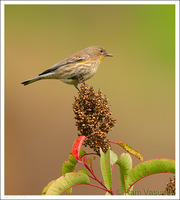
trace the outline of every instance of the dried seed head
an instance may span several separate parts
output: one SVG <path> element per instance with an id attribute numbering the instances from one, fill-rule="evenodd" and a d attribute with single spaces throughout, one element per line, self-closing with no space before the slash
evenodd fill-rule
<path id="1" fill-rule="evenodd" d="M 104 153 L 105 152 L 106 152 L 110 146 L 109 142 L 106 138 L 106 134 L 111 130 L 115 123 L 115 121 L 111 116 L 110 107 L 108 104 L 108 99 L 102 95 L 101 91 L 99 89 L 98 93 L 95 93 L 93 88 L 92 87 L 88 87 L 84 82 L 81 86 L 81 89 L 78 94 L 78 97 L 75 97 L 75 101 L 73 105 L 73 110 L 75 114 L 76 124 L 77 127 L 81 134 L 87 137 L 84 141 L 84 145 L 89 145 L 93 150 L 99 154 L 99 148 L 101 147 Z"/>
<path id="2" fill-rule="evenodd" d="M 169 182 L 165 188 L 165 192 L 166 191 L 168 195 L 175 195 L 175 175 L 172 181 L 171 177 L 169 181 Z"/>

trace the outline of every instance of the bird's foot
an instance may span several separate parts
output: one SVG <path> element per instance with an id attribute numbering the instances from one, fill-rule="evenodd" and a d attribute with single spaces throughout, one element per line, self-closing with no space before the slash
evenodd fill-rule
<path id="1" fill-rule="evenodd" d="M 80 83 L 84 82 L 84 78 L 82 74 L 79 76 L 78 77 L 78 82 Z"/>

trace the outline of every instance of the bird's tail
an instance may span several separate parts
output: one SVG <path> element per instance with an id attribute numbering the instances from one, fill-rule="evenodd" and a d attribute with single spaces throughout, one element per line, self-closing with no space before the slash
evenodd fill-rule
<path id="1" fill-rule="evenodd" d="M 38 76 L 37 77 L 30 79 L 21 83 L 22 84 L 25 86 L 32 83 L 42 79 L 42 77 Z"/>

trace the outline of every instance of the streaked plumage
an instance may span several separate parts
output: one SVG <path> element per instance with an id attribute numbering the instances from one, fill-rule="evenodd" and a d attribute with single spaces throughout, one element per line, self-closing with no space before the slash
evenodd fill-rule
<path id="1" fill-rule="evenodd" d="M 112 54 L 107 52 L 104 48 L 97 46 L 92 46 L 73 54 L 67 58 L 59 62 L 40 74 L 36 77 L 23 82 L 22 83 L 23 85 L 27 85 L 36 81 L 44 79 L 59 79 L 64 82 L 68 84 L 72 84 L 73 85 L 78 89 L 78 85 L 80 82 L 80 78 L 84 77 L 83 78 L 84 80 L 88 80 L 90 78 L 95 74 L 102 59 L 107 56 L 112 56 Z"/>

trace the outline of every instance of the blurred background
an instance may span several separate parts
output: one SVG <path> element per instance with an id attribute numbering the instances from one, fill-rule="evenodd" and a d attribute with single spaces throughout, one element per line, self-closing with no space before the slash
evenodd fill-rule
<path id="1" fill-rule="evenodd" d="M 117 120 L 115 127 L 108 135 L 109 140 L 116 142 L 123 141 L 142 153 L 145 160 L 157 158 L 166 158 L 175 159 L 175 5 L 170 5 L 5 5 L 5 12 L 5 195 L 39 195 L 47 183 L 61 176 L 61 168 L 64 161 L 68 159 L 68 155 L 71 151 L 73 142 L 77 137 L 78 132 L 75 123 L 72 107 L 77 91 L 73 86 L 65 84 L 57 80 L 43 80 L 25 87 L 20 82 L 32 78 L 73 53 L 93 45 L 100 45 L 115 55 L 113 58 L 107 58 L 103 60 L 95 76 L 86 83 L 94 87 L 95 91 L 101 90 L 108 97 L 113 117 Z M 173 174 L 161 174 L 148 177 L 135 185 L 134 190 L 141 190 L 145 189 L 162 191 Z M 91 195 L 104 194 L 104 192 L 96 188 L 85 186 L 78 186 L 73 189 L 73 194 L 86 194 Z M 118 191 L 120 187 L 119 172 L 116 166 L 113 172 L 113 181 L 114 189 Z M 99 168 L 99 158 L 94 161 L 95 174 L 102 180 Z M 112 148 L 119 156 L 124 150 L 113 144 Z M 133 157 L 133 166 L 141 162 Z M 90 152 L 89 148 L 82 147 Z"/>

